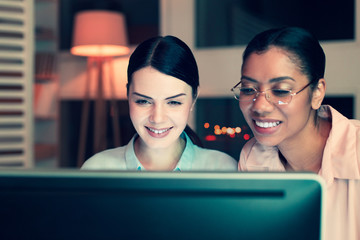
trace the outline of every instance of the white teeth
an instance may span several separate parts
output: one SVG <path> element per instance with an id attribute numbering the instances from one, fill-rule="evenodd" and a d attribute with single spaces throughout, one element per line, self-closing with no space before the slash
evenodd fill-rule
<path id="1" fill-rule="evenodd" d="M 280 123 L 280 121 L 274 122 L 263 122 L 255 121 L 255 124 L 260 127 L 263 128 L 269 128 L 278 126 Z"/>
<path id="2" fill-rule="evenodd" d="M 156 134 L 161 134 L 169 130 L 171 128 L 161 130 L 151 129 L 153 128 L 148 128 L 150 131 L 155 133 Z"/>

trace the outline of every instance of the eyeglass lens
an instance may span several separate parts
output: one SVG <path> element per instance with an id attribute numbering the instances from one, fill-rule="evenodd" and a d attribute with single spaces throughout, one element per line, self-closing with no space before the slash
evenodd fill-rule
<path id="1" fill-rule="evenodd" d="M 292 98 L 291 91 L 278 89 L 269 89 L 265 91 L 260 92 L 253 88 L 245 88 L 239 87 L 241 88 L 235 88 L 233 89 L 234 97 L 238 100 L 242 102 L 247 102 L 256 101 L 260 94 L 264 93 L 267 100 L 270 102 L 278 104 L 288 104 L 291 100 Z"/>

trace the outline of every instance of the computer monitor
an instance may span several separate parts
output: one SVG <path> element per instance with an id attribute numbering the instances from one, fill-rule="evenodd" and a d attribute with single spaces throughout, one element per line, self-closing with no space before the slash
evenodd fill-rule
<path id="1" fill-rule="evenodd" d="M 196 172 L 94 172 L 65 170 L 61 171 L 0 171 L 0 239 L 176 239 L 321 239 L 322 231 L 323 182 L 317 175 L 308 173 L 222 173 Z"/>

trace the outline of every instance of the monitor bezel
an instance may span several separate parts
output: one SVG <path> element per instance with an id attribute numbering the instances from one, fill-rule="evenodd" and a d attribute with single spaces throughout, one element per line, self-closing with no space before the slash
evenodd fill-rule
<path id="1" fill-rule="evenodd" d="M 65 184 L 69 191 L 76 191 L 79 186 L 85 191 L 112 191 L 119 188 L 123 191 L 149 191 L 148 186 L 155 195 L 163 191 L 167 192 L 171 191 L 176 194 L 180 191 L 191 191 L 195 193 L 211 195 L 213 191 L 222 194 L 233 194 L 233 190 L 237 188 L 234 184 L 238 183 L 243 180 L 254 182 L 258 180 L 282 180 L 289 181 L 293 180 L 308 181 L 314 182 L 319 185 L 321 193 L 320 226 L 320 239 L 322 239 L 324 228 L 322 223 L 324 218 L 324 205 L 325 183 L 321 177 L 312 173 L 289 173 L 283 172 L 279 173 L 271 172 L 149 172 L 109 171 L 89 171 L 67 170 L 46 171 L 28 170 L 24 171 L 0 171 L 0 191 L 5 188 L 9 189 L 9 183 L 14 189 L 39 192 L 43 189 L 51 189 L 54 183 L 60 183 L 58 187 L 55 186 L 54 190 L 59 187 L 59 190 L 64 191 Z M 245 190 L 246 194 L 257 194 L 257 190 L 263 190 L 269 187 L 270 190 L 275 187 L 252 184 L 247 190 L 245 186 L 239 186 L 239 189 Z M 75 178 L 79 180 L 80 185 L 72 184 Z M 195 182 L 201 187 L 195 187 L 191 182 Z M 150 183 L 142 184 L 151 180 L 154 184 Z M 179 180 L 185 184 L 178 185 Z M 209 185 L 210 181 L 213 184 L 215 179 L 215 185 Z M 113 181 L 115 178 L 122 181 Z M 84 180 L 88 183 L 84 185 Z"/>

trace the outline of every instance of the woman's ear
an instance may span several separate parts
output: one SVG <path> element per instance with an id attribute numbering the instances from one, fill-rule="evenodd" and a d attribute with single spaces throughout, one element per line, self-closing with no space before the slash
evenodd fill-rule
<path id="1" fill-rule="evenodd" d="M 324 78 L 319 79 L 319 80 L 317 85 L 313 91 L 312 100 L 311 105 L 312 103 L 312 108 L 315 110 L 319 109 L 323 100 L 325 96 L 326 88 L 326 82 Z"/>

